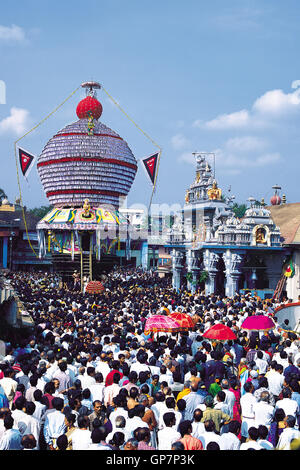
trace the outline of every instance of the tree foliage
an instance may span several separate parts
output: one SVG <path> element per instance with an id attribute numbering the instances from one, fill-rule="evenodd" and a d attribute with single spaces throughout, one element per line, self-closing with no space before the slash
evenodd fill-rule
<path id="1" fill-rule="evenodd" d="M 232 209 L 234 213 L 235 216 L 240 219 L 241 218 L 244 216 L 247 209 L 247 206 L 245 204 L 241 204 L 235 203 L 232 207 Z"/>
<path id="2" fill-rule="evenodd" d="M 40 219 L 41 219 L 51 210 L 51 206 L 39 206 L 41 207 L 32 208 L 34 209 L 30 209 L 27 211 L 31 213 L 34 215 Z"/>

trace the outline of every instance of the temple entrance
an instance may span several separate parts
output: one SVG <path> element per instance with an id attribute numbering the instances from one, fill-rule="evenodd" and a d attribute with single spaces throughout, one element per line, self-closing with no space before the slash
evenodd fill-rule
<path id="1" fill-rule="evenodd" d="M 248 255 L 245 262 L 243 271 L 244 288 L 253 289 L 265 289 L 269 287 L 265 264 L 263 256 L 255 255 Z"/>
<path id="2" fill-rule="evenodd" d="M 220 256 L 218 261 L 216 267 L 218 271 L 216 275 L 215 284 L 215 292 L 217 295 L 224 296 L 225 294 L 225 264 L 223 258 Z"/>
<path id="3" fill-rule="evenodd" d="M 81 247 L 83 252 L 89 252 L 90 250 L 90 234 L 88 233 L 84 233 L 81 237 Z"/>

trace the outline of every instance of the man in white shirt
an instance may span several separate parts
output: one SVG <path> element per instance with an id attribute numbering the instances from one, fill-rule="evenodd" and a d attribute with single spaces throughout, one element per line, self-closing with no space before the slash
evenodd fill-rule
<path id="1" fill-rule="evenodd" d="M 151 408 L 154 413 L 156 420 L 159 424 L 160 420 L 160 417 L 164 415 L 163 414 L 170 411 L 167 407 L 165 401 L 165 395 L 161 392 L 157 392 L 155 395 L 155 400 L 156 400 L 154 404 L 152 404 Z"/>
<path id="2" fill-rule="evenodd" d="M 255 362 L 258 369 L 258 371 L 260 375 L 264 375 L 267 371 L 268 367 L 268 362 L 263 357 L 263 352 L 259 350 L 256 355 Z"/>
<path id="3" fill-rule="evenodd" d="M 87 450 L 92 443 L 91 436 L 91 432 L 89 429 L 89 420 L 87 416 L 79 416 L 78 419 L 78 428 L 71 434 L 72 450 Z"/>
<path id="4" fill-rule="evenodd" d="M 14 429 L 18 429 L 23 437 L 26 427 L 26 414 L 25 412 L 26 400 L 22 395 L 15 400 L 15 405 L 14 403 L 15 408 L 11 413 L 14 420 Z"/>
<path id="5" fill-rule="evenodd" d="M 214 421 L 211 419 L 209 419 L 204 422 L 204 426 L 205 430 L 203 434 L 199 436 L 199 440 L 202 442 L 204 450 L 208 449 L 207 448 L 207 445 L 211 442 L 215 442 L 220 445 L 220 435 L 216 434 L 216 429 Z"/>
<path id="6" fill-rule="evenodd" d="M 95 369 L 96 373 L 98 372 L 102 374 L 103 378 L 104 383 L 106 379 L 106 378 L 110 371 L 110 368 L 108 363 L 106 359 L 108 358 L 104 352 L 100 354 L 100 360 L 98 361 Z"/>
<path id="7" fill-rule="evenodd" d="M 38 445 L 40 433 L 40 427 L 41 429 L 40 423 L 37 418 L 36 419 L 33 415 L 36 408 L 34 402 L 27 402 L 25 406 L 26 418 L 25 420 L 26 428 L 23 434 L 24 435 L 29 434 L 33 435 L 36 441 L 36 448 L 39 449 L 39 445 Z"/>
<path id="8" fill-rule="evenodd" d="M 6 414 L 4 418 L 4 424 L 5 430 L 2 437 L 0 441 L 0 450 L 20 450 L 22 449 L 21 442 L 22 436 L 19 430 L 13 428 L 14 421 L 12 416 L 10 414 Z"/>
<path id="9" fill-rule="evenodd" d="M 229 409 L 229 416 L 233 417 L 233 410 L 236 399 L 235 395 L 230 389 L 229 391 L 230 386 L 229 382 L 227 379 L 223 379 L 221 382 L 222 391 L 225 393 L 225 398 L 224 403 L 228 405 Z"/>
<path id="10" fill-rule="evenodd" d="M 192 436 L 198 439 L 200 439 L 200 437 L 205 431 L 204 423 L 202 422 L 201 422 L 203 415 L 203 411 L 200 409 L 196 409 L 194 412 L 192 426 Z"/>
<path id="11" fill-rule="evenodd" d="M 52 405 L 55 411 L 47 414 L 45 418 L 44 427 L 44 431 L 43 429 L 45 441 L 48 447 L 48 449 L 52 450 L 56 448 L 56 439 L 62 434 L 64 434 L 66 428 L 65 423 L 65 416 L 62 411 L 64 407 L 64 400 L 58 397 L 54 397 L 52 401 Z"/>
<path id="12" fill-rule="evenodd" d="M 93 403 L 96 400 L 103 401 L 104 391 L 105 386 L 103 382 L 103 378 L 102 374 L 98 372 L 94 375 L 95 382 L 96 383 L 92 384 L 88 387 L 91 393 L 91 399 Z"/>
<path id="13" fill-rule="evenodd" d="M 113 398 L 117 396 L 120 390 L 119 382 L 120 380 L 120 374 L 116 372 L 113 376 L 113 381 L 112 385 L 106 386 L 104 389 L 104 396 L 103 400 L 106 407 L 110 406 L 112 407 L 114 406 L 113 399 Z"/>
<path id="14" fill-rule="evenodd" d="M 131 433 L 126 430 L 126 420 L 124 416 L 122 415 L 118 415 L 115 419 L 113 424 L 112 425 L 112 431 L 107 435 L 106 442 L 110 442 L 110 441 L 113 437 L 115 432 L 120 432 L 124 434 L 124 442 L 131 438 Z"/>
<path id="15" fill-rule="evenodd" d="M 174 412 L 166 412 L 163 417 L 165 427 L 158 431 L 158 450 L 171 450 L 172 444 L 177 441 L 181 439 L 181 434 L 177 431 L 174 428 L 176 421 Z"/>
<path id="16" fill-rule="evenodd" d="M 297 428 L 295 430 L 296 420 L 294 416 L 287 416 L 283 419 L 287 426 L 280 435 L 276 448 L 278 450 L 290 450 L 290 445 L 293 439 L 299 439 L 300 437 L 300 432 Z"/>
<path id="17" fill-rule="evenodd" d="M 41 419 L 47 408 L 45 404 L 41 403 L 42 397 L 43 396 L 42 391 L 38 389 L 38 390 L 35 391 L 33 395 L 34 399 L 35 409 L 33 416 L 40 422 Z"/>
<path id="18" fill-rule="evenodd" d="M 241 427 L 240 423 L 236 420 L 233 420 L 229 422 L 228 427 L 228 432 L 226 432 L 222 433 L 219 440 L 220 450 L 239 450 L 240 448 L 241 443 L 238 437 Z"/>
<path id="19" fill-rule="evenodd" d="M 254 408 L 253 410 L 254 405 L 257 401 L 253 394 L 254 388 L 251 382 L 246 382 L 244 386 L 245 393 L 242 396 L 240 400 L 241 410 L 242 419 L 241 434 L 244 439 L 248 438 L 248 429 L 254 426 L 254 419 L 255 417 L 254 412 Z"/>
<path id="20" fill-rule="evenodd" d="M 256 427 L 250 427 L 248 431 L 249 436 L 249 440 L 248 441 L 241 444 L 240 448 L 241 452 L 243 450 L 247 450 L 251 449 L 256 450 L 262 450 L 262 446 L 257 442 L 259 437 L 258 430 Z"/>
<path id="21" fill-rule="evenodd" d="M 83 390 L 87 388 L 89 388 L 90 385 L 94 385 L 96 382 L 94 377 L 95 373 L 95 369 L 94 367 L 90 367 L 84 368 L 84 367 L 79 369 L 79 374 L 77 377 L 78 380 L 79 378 Z"/>
<path id="22" fill-rule="evenodd" d="M 9 402 L 10 408 L 12 407 L 12 404 L 15 393 L 17 388 L 18 382 L 14 379 L 16 372 L 12 367 L 8 367 L 8 368 L 4 370 L 4 377 L 0 380 L 0 384 L 2 387 Z"/>
<path id="23" fill-rule="evenodd" d="M 124 403 L 121 398 L 120 395 L 117 395 L 117 396 L 113 398 L 114 408 L 114 410 L 110 413 L 109 418 L 110 421 L 113 428 L 115 425 L 115 421 L 117 417 L 122 416 L 127 420 L 128 418 L 128 412 L 124 407 L 126 404 L 126 402 Z"/>
<path id="24" fill-rule="evenodd" d="M 182 414 L 179 411 L 175 410 L 176 406 L 176 402 L 174 397 L 172 396 L 168 396 L 165 400 L 166 411 L 162 411 L 159 418 L 158 427 L 159 429 L 163 429 L 165 427 L 164 416 L 166 413 L 173 412 L 175 416 L 175 422 L 174 429 L 177 430 L 179 424 L 182 418 Z"/>
<path id="25" fill-rule="evenodd" d="M 133 438 L 133 432 L 139 427 L 145 427 L 149 428 L 148 424 L 144 421 L 142 419 L 145 413 L 145 408 L 143 405 L 139 404 L 140 405 L 136 405 L 133 409 L 129 410 L 128 417 L 129 415 L 129 419 L 127 420 L 125 429 Z"/>
<path id="26" fill-rule="evenodd" d="M 160 383 L 165 382 L 167 383 L 168 387 L 172 387 L 174 384 L 173 376 L 172 373 L 170 373 L 165 365 L 163 365 L 160 367 L 159 380 Z"/>
<path id="27" fill-rule="evenodd" d="M 276 400 L 279 396 L 281 392 L 284 385 L 283 365 L 276 363 L 276 361 L 272 361 L 270 365 L 272 365 L 270 369 L 265 375 L 268 381 L 268 386 L 269 390 L 273 395 Z"/>
<path id="28" fill-rule="evenodd" d="M 232 418 L 233 416 L 233 409 L 229 407 L 229 405 L 225 403 L 226 397 L 226 395 L 224 391 L 222 390 L 220 390 L 215 397 L 214 402 L 215 402 L 214 407 L 214 409 L 219 409 L 224 413 L 228 415 Z"/>
<path id="29" fill-rule="evenodd" d="M 286 387 L 287 388 L 283 388 L 282 394 L 283 398 L 282 400 L 278 400 L 276 404 L 276 408 L 282 408 L 284 411 L 286 416 L 290 415 L 295 417 L 296 418 L 298 417 L 300 413 L 299 406 L 296 400 L 292 399 L 291 398 L 291 393 L 292 393 L 290 389 Z"/>
<path id="30" fill-rule="evenodd" d="M 130 368 L 130 372 L 135 371 L 139 376 L 140 372 L 150 372 L 151 374 L 151 371 L 149 367 L 146 363 L 148 359 L 148 355 L 146 352 L 139 350 L 136 357 L 137 361 L 132 364 Z"/>
<path id="31" fill-rule="evenodd" d="M 267 440 L 269 430 L 268 429 L 266 426 L 260 425 L 258 428 L 258 432 L 259 438 L 257 442 L 263 449 L 268 450 L 274 450 L 274 447 L 272 443 Z"/>
<path id="32" fill-rule="evenodd" d="M 266 391 L 265 391 L 261 393 L 260 401 L 256 403 L 255 402 L 253 406 L 254 418 L 254 426 L 258 428 L 261 425 L 266 426 L 269 430 L 274 414 L 275 408 L 271 405 L 269 403 L 270 394 Z"/>

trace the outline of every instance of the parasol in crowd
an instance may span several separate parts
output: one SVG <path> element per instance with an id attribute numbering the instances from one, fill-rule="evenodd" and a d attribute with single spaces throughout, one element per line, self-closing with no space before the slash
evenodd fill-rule
<path id="1" fill-rule="evenodd" d="M 90 281 L 87 285 L 85 291 L 87 293 L 92 294 L 96 294 L 101 293 L 106 289 L 100 281 Z"/>
<path id="2" fill-rule="evenodd" d="M 180 331 L 180 325 L 173 319 L 168 316 L 162 315 L 153 315 L 146 320 L 144 332 L 147 335 L 152 332 L 152 333 L 161 332 L 176 332 Z"/>
<path id="3" fill-rule="evenodd" d="M 275 324 L 272 318 L 268 316 L 262 315 L 254 315 L 252 316 L 248 316 L 243 322 L 241 326 L 241 329 L 249 330 L 250 331 L 267 331 L 275 328 Z"/>
<path id="4" fill-rule="evenodd" d="M 181 330 L 188 330 L 194 328 L 195 325 L 191 317 L 187 314 L 180 312 L 174 312 L 170 314 L 169 313 L 168 317 L 171 318 L 177 322 L 180 326 Z"/>
<path id="5" fill-rule="evenodd" d="M 209 339 L 222 341 L 229 340 L 233 340 L 237 338 L 235 333 L 227 326 L 223 324 L 219 323 L 217 323 L 208 329 L 203 335 L 203 337 Z"/>

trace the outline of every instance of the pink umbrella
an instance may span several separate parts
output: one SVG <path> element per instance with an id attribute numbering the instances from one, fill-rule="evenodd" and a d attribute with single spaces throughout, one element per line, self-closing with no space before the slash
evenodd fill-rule
<path id="1" fill-rule="evenodd" d="M 203 335 L 203 337 L 210 339 L 219 340 L 223 341 L 226 340 L 233 340 L 237 338 L 234 332 L 227 326 L 223 324 L 216 324 L 209 328 Z"/>
<path id="2" fill-rule="evenodd" d="M 257 331 L 267 331 L 275 328 L 275 324 L 272 318 L 268 316 L 260 315 L 253 315 L 255 316 L 250 316 L 245 319 L 241 326 L 241 330 L 242 329 Z"/>
<path id="3" fill-rule="evenodd" d="M 152 332 L 154 333 L 157 332 L 177 332 L 181 330 L 179 323 L 174 320 L 168 316 L 160 315 L 153 315 L 146 320 L 144 332 L 147 335 Z"/>
<path id="4" fill-rule="evenodd" d="M 196 326 L 195 325 L 191 317 L 187 314 L 180 312 L 174 312 L 170 314 L 169 313 L 169 318 L 171 318 L 177 322 L 180 326 L 182 331 L 194 328 Z"/>

